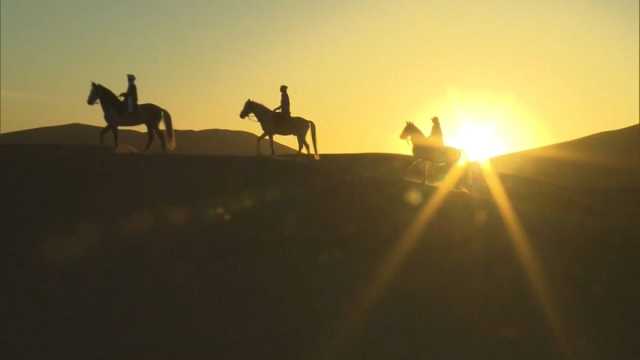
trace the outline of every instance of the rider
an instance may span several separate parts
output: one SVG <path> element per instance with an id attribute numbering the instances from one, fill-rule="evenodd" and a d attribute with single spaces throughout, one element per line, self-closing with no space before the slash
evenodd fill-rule
<path id="1" fill-rule="evenodd" d="M 440 125 L 439 118 L 436 116 L 431 119 L 433 124 L 432 126 L 431 133 L 427 140 L 429 145 L 439 147 L 443 147 L 444 145 L 443 136 L 442 131 Z"/>
<path id="2" fill-rule="evenodd" d="M 282 85 L 280 86 L 281 98 L 281 105 L 272 110 L 275 111 L 281 110 L 281 115 L 283 120 L 288 120 L 291 118 L 290 107 L 290 102 L 289 97 L 287 91 L 288 87 L 286 85 Z"/>
<path id="3" fill-rule="evenodd" d="M 132 74 L 128 74 L 127 77 L 128 81 L 128 85 L 127 92 L 120 94 L 120 97 L 123 97 L 126 105 L 127 112 L 131 113 L 136 111 L 138 106 L 138 101 L 137 88 L 135 84 L 136 77 Z"/>

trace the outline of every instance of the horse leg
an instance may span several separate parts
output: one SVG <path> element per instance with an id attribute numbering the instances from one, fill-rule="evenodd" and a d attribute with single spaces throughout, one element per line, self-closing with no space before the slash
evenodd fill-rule
<path id="1" fill-rule="evenodd" d="M 431 167 L 431 162 L 427 161 L 425 161 L 424 164 L 424 174 L 423 183 L 427 184 L 426 183 L 430 172 L 429 171 Z"/>
<path id="2" fill-rule="evenodd" d="M 100 135 L 100 145 L 103 145 L 104 143 L 104 136 L 110 129 L 111 131 L 110 125 L 107 125 L 101 130 Z"/>
<path id="3" fill-rule="evenodd" d="M 148 140 L 144 150 L 144 152 L 148 151 L 152 144 L 155 131 L 155 129 L 151 126 L 148 123 L 147 126 L 147 130 Z"/>
<path id="4" fill-rule="evenodd" d="M 303 143 L 307 153 L 307 155 L 311 155 L 310 151 L 310 147 L 307 141 L 305 139 Z"/>
<path id="5" fill-rule="evenodd" d="M 261 155 L 260 143 L 267 135 L 268 134 L 264 133 L 258 137 L 257 140 L 256 151 L 257 155 Z"/>
<path id="6" fill-rule="evenodd" d="M 305 124 L 307 125 L 301 136 L 301 139 L 304 146 L 306 150 L 308 155 L 311 155 L 310 150 L 310 148 L 308 142 L 306 141 L 306 137 L 309 127 L 309 123 Z"/>
<path id="7" fill-rule="evenodd" d="M 167 148 L 165 139 L 164 132 L 157 127 L 156 127 L 154 132 L 156 134 L 160 141 L 163 152 L 167 153 Z"/>
<path id="8" fill-rule="evenodd" d="M 309 128 L 309 123 L 307 122 L 299 133 L 298 138 L 300 139 L 298 140 L 300 144 L 304 145 L 305 149 L 306 149 L 307 155 L 310 155 L 310 150 L 309 145 L 306 140 L 306 138 Z"/>
<path id="9" fill-rule="evenodd" d="M 273 139 L 273 135 L 269 135 L 271 151 L 271 155 L 274 156 L 275 156 L 274 143 Z"/>
<path id="10" fill-rule="evenodd" d="M 416 159 L 406 168 L 405 172 L 409 173 L 412 168 L 419 162 L 421 161 L 420 159 Z"/>
<path id="11" fill-rule="evenodd" d="M 298 150 L 297 155 L 300 155 L 301 153 L 301 152 L 303 145 L 303 141 L 305 141 L 298 136 L 297 138 L 298 144 Z"/>
<path id="12" fill-rule="evenodd" d="M 119 147 L 118 146 L 118 127 L 116 126 L 112 126 L 111 129 L 112 133 L 113 133 L 115 148 Z"/>
<path id="13" fill-rule="evenodd" d="M 468 165 L 465 165 L 465 186 L 467 190 L 471 193 L 472 192 L 473 182 L 473 178 L 472 167 Z"/>

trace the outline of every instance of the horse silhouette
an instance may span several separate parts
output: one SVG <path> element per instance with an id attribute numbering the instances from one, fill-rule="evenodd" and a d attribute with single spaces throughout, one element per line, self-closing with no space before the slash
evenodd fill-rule
<path id="1" fill-rule="evenodd" d="M 163 151 L 167 152 L 167 144 L 165 140 L 163 132 L 159 129 L 159 122 L 164 121 L 168 139 L 168 146 L 169 150 L 175 149 L 175 139 L 171 115 L 168 111 L 154 104 L 140 104 L 135 112 L 128 112 L 126 108 L 126 103 L 119 100 L 117 96 L 110 90 L 102 85 L 92 82 L 90 92 L 87 101 L 87 105 L 94 105 L 99 99 L 107 125 L 100 133 L 100 144 L 104 144 L 104 135 L 110 130 L 113 132 L 115 147 L 118 148 L 118 126 L 133 126 L 145 124 L 147 128 L 148 140 L 144 151 L 148 150 L 153 142 L 154 135 L 157 135 L 161 143 Z"/>
<path id="2" fill-rule="evenodd" d="M 296 135 L 298 142 L 298 154 L 300 154 L 303 146 L 306 148 L 307 154 L 311 155 L 309 145 L 306 140 L 306 134 L 310 128 L 314 149 L 315 159 L 319 159 L 317 148 L 316 131 L 316 127 L 314 123 L 301 117 L 292 117 L 287 119 L 279 113 L 273 111 L 261 104 L 248 99 L 245 103 L 239 117 L 243 119 L 253 113 L 262 127 L 263 133 L 257 138 L 257 154 L 260 154 L 260 142 L 267 136 L 269 136 L 272 157 L 275 154 L 273 136 L 277 134 L 280 135 Z"/>
<path id="3" fill-rule="evenodd" d="M 407 122 L 400 136 L 401 139 L 406 139 L 412 143 L 412 147 L 413 154 L 416 159 L 408 166 L 407 171 L 421 161 L 424 165 L 423 182 L 426 182 L 428 177 L 432 175 L 429 171 L 431 167 L 435 167 L 449 169 L 460 159 L 462 152 L 458 149 L 451 147 L 434 145 L 434 143 L 427 138 L 417 126 L 411 122 Z"/>

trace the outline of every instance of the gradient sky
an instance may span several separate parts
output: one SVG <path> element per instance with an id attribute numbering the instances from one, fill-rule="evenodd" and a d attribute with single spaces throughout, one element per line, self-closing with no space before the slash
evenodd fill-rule
<path id="1" fill-rule="evenodd" d="M 245 100 L 249 97 L 275 108 L 279 101 L 279 84 L 288 84 L 293 112 L 317 123 L 320 152 L 410 152 L 410 148 L 397 137 L 407 119 L 428 131 L 433 114 L 441 118 L 446 141 L 457 138 L 464 127 L 491 129 L 504 144 L 504 152 L 552 143 L 597 132 L 632 125 L 639 122 L 639 0 L 511 1 L 333 1 L 186 1 L 51 1 L 1 0 L 1 115 L 3 132 L 73 122 L 103 125 L 101 110 L 85 104 L 91 81 L 100 82 L 118 93 L 126 89 L 126 72 L 137 75 L 140 102 L 153 102 L 169 110 L 178 129 L 226 128 L 259 132 L 258 124 L 237 117 Z"/>

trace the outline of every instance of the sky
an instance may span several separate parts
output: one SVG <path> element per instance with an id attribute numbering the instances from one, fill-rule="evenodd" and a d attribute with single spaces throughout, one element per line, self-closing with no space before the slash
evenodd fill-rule
<path id="1" fill-rule="evenodd" d="M 429 132 L 432 115 L 440 117 L 446 144 L 460 146 L 482 136 L 496 152 L 510 152 L 557 142 L 639 123 L 639 0 L 435 1 L 280 0 L 272 1 L 122 1 L 64 0 L 54 1 L 0 0 L 0 113 L 3 132 L 75 122 L 104 125 L 100 107 L 85 104 L 93 80 L 119 93 L 126 89 L 126 73 L 136 74 L 140 103 L 151 102 L 170 110 L 177 129 L 226 128 L 260 133 L 259 124 L 238 116 L 247 98 L 275 107 L 279 102 L 279 85 L 288 84 L 292 113 L 316 122 L 320 152 L 384 152 L 409 153 L 412 148 L 398 137 L 406 120 Z M 277 140 L 293 146 L 295 140 L 277 136 Z"/>

